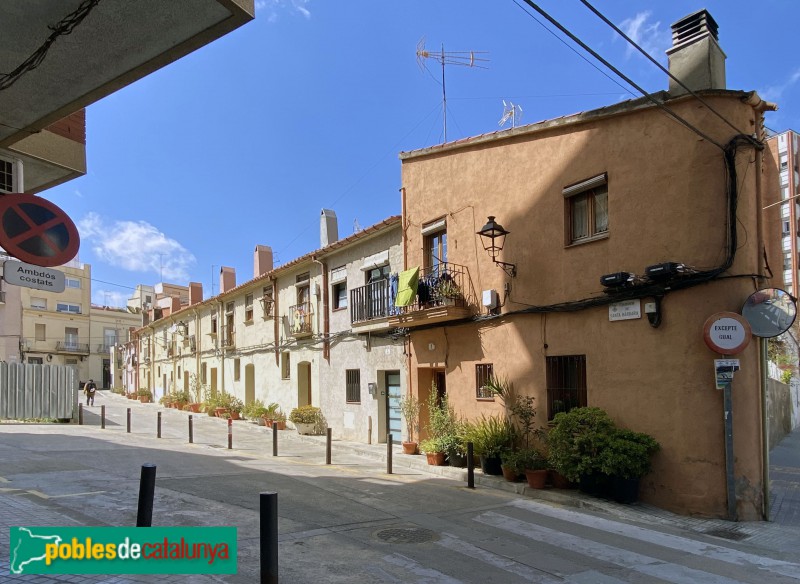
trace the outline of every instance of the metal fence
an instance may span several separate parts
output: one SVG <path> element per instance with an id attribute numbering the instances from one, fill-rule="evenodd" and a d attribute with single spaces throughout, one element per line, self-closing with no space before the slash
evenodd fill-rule
<path id="1" fill-rule="evenodd" d="M 13 419 L 53 418 L 60 419 L 72 418 L 77 409 L 79 385 L 77 372 L 74 367 L 64 365 L 24 364 L 0 362 L 0 418 Z"/>

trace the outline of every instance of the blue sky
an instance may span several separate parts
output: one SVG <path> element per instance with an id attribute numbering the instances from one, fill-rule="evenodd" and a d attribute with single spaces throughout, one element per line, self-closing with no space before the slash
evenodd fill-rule
<path id="1" fill-rule="evenodd" d="M 296 0 L 258 0 L 255 21 L 89 107 L 87 115 L 88 175 L 42 194 L 69 213 L 82 233 L 80 260 L 93 265 L 93 302 L 121 306 L 138 283 L 202 281 L 206 295 L 217 290 L 220 265 L 235 267 L 238 284 L 252 278 L 252 253 L 256 244 L 271 245 L 279 265 L 319 247 L 319 211 L 325 207 L 337 211 L 340 238 L 400 212 L 400 152 L 442 143 L 441 66 L 431 59 L 418 64 L 416 49 L 422 38 L 430 51 L 486 51 L 487 68 L 446 67 L 448 141 L 497 130 L 505 100 L 522 106 L 524 124 L 599 107 L 634 97 L 611 72 L 604 75 L 547 30 L 512 0 L 474 1 L 407 0 L 403 2 Z M 767 114 L 768 128 L 800 130 L 800 62 L 793 56 L 800 5 L 794 0 L 626 1 L 595 0 L 594 5 L 666 66 L 665 50 L 671 45 L 670 23 L 705 7 L 719 24 L 720 44 L 727 55 L 727 84 L 730 89 L 757 90 L 762 97 L 779 103 L 780 111 Z M 539 4 L 648 92 L 667 88 L 667 78 L 576 0 L 542 0 Z"/>

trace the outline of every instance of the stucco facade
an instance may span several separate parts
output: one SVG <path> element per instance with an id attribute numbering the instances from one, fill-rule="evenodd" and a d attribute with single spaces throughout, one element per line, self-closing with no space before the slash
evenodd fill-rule
<path id="1" fill-rule="evenodd" d="M 654 471 L 643 480 L 642 499 L 659 506 L 688 514 L 725 516 L 726 502 L 722 393 L 714 388 L 713 359 L 718 357 L 703 342 L 703 324 L 714 312 L 738 312 L 755 286 L 767 285 L 761 252 L 761 150 L 742 139 L 735 157 L 739 200 L 736 211 L 737 247 L 732 265 L 702 283 L 692 284 L 691 275 L 724 266 L 730 249 L 728 173 L 722 149 L 677 124 L 648 102 L 641 100 L 401 155 L 406 267 L 427 265 L 425 227 L 443 221 L 447 240 L 446 261 L 464 267 L 477 298 L 470 306 L 472 313 L 483 317 L 426 325 L 424 311 L 406 316 L 402 324 L 411 328 L 409 388 L 424 400 L 437 372 L 455 409 L 469 418 L 501 412 L 501 403 L 477 396 L 476 365 L 491 365 L 495 374 L 510 380 L 519 394 L 535 396 L 541 424 L 553 414 L 547 368 L 559 365 L 558 356 L 579 359 L 585 369 L 585 405 L 603 407 L 622 426 L 652 434 L 663 447 L 654 459 Z M 741 367 L 734 380 L 735 471 L 739 518 L 763 518 L 764 478 L 761 341 L 755 338 L 739 356 Z M 593 178 L 607 189 L 606 224 L 596 234 L 574 239 L 572 187 Z M 762 114 L 757 96 L 731 91 L 707 91 L 703 98 L 743 133 L 761 133 Z M 623 271 L 643 275 L 646 267 L 665 262 L 680 262 L 689 269 L 662 286 L 604 294 L 600 276 Z M 692 98 L 667 99 L 669 107 L 724 147 L 736 133 Z M 498 260 L 517 265 L 514 278 L 492 262 L 476 232 L 491 214 L 510 232 Z M 640 318 L 611 321 L 609 304 L 632 297 L 640 299 Z M 484 289 L 498 292 L 499 308 L 490 311 L 479 303 Z M 645 314 L 645 304 L 660 302 L 660 325 L 651 327 Z"/>

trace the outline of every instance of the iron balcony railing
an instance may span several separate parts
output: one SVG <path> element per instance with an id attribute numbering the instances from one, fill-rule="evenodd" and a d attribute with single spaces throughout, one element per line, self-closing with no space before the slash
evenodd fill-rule
<path id="1" fill-rule="evenodd" d="M 90 345 L 87 343 L 80 343 L 72 341 L 58 341 L 56 345 L 56 351 L 67 353 L 73 353 L 84 354 L 88 355 L 90 351 Z"/>
<path id="2" fill-rule="evenodd" d="M 308 335 L 313 333 L 312 320 L 312 308 L 309 302 L 290 306 L 288 316 L 290 333 L 295 336 L 302 335 Z"/>
<path id="3" fill-rule="evenodd" d="M 235 331 L 233 327 L 223 326 L 222 329 L 222 336 L 221 343 L 222 347 L 230 348 L 235 347 Z"/>
<path id="4" fill-rule="evenodd" d="M 385 317 L 422 311 L 434 308 L 449 306 L 464 308 L 476 305 L 476 296 L 467 267 L 451 263 L 441 263 L 436 266 L 420 270 L 416 296 L 410 305 L 401 307 L 395 306 L 399 278 L 395 273 L 388 279 L 372 283 L 352 290 L 350 298 L 351 323 L 365 322 Z"/>
<path id="5" fill-rule="evenodd" d="M 115 345 L 116 344 L 108 344 L 105 343 L 97 345 L 96 349 L 96 353 L 108 354 L 110 351 Z"/>
<path id="6" fill-rule="evenodd" d="M 354 289 L 350 293 L 350 311 L 351 323 L 365 322 L 386 317 L 393 313 L 393 297 L 391 294 L 390 279 L 382 279 Z"/>

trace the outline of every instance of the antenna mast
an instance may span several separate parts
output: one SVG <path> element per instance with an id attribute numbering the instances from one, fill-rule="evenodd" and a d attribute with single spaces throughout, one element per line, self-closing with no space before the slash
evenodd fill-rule
<path id="1" fill-rule="evenodd" d="M 506 103 L 506 101 L 502 99 L 504 108 L 503 114 L 497 125 L 501 127 L 511 119 L 511 127 L 515 128 L 517 124 L 521 121 L 522 115 L 522 107 L 511 102 Z"/>
<path id="2" fill-rule="evenodd" d="M 445 73 L 445 65 L 456 65 L 486 69 L 489 68 L 478 63 L 488 62 L 489 59 L 478 56 L 488 54 L 486 51 L 459 51 L 445 52 L 443 43 L 440 52 L 429 51 L 425 49 L 425 39 L 424 37 L 418 42 L 416 53 L 418 65 L 422 69 L 426 69 L 424 62 L 425 59 L 433 59 L 441 64 L 442 74 L 443 119 L 444 142 L 447 142 L 447 118 L 446 113 L 447 109 L 446 98 Z"/>

